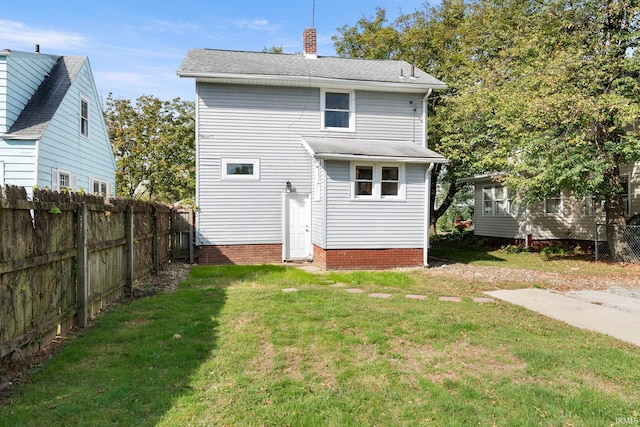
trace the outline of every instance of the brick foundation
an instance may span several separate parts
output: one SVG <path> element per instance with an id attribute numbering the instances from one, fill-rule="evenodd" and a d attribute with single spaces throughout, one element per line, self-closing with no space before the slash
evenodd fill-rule
<path id="1" fill-rule="evenodd" d="M 202 246 L 198 248 L 198 263 L 215 265 L 224 264 L 250 264 L 273 263 L 278 263 L 282 262 L 282 244 L 248 244 L 246 245 L 212 245 Z"/>
<path id="2" fill-rule="evenodd" d="M 373 270 L 388 269 L 402 267 L 419 267 L 423 265 L 423 248 L 400 248 L 378 249 L 339 249 L 327 250 L 314 245 L 314 264 L 317 264 L 320 268 L 337 270 L 346 269 L 364 269 Z"/>

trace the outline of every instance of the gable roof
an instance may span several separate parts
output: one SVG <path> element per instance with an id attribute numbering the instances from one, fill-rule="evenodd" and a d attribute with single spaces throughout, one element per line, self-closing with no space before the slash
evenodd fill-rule
<path id="1" fill-rule="evenodd" d="M 446 158 L 434 151 L 409 141 L 358 139 L 309 137 L 303 137 L 303 144 L 309 153 L 317 159 L 360 161 L 388 161 L 412 163 L 447 163 Z"/>
<path id="2" fill-rule="evenodd" d="M 177 72 L 180 77 L 192 77 L 199 81 L 210 82 L 322 87 L 327 86 L 335 87 L 340 86 L 383 91 L 412 92 L 425 92 L 431 89 L 443 89 L 447 86 L 436 78 L 404 61 L 392 60 L 379 60 L 320 56 L 311 58 L 301 54 L 282 54 L 206 49 L 190 49 Z"/>
<path id="3" fill-rule="evenodd" d="M 34 94 L 9 130 L 3 137 L 8 139 L 13 138 L 38 138 L 43 134 L 86 60 L 86 57 L 61 56 L 44 79 Z"/>

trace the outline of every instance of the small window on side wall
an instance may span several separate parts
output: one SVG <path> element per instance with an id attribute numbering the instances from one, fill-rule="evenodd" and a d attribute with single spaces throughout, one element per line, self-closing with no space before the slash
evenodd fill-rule
<path id="1" fill-rule="evenodd" d="M 52 189 L 56 191 L 67 190 L 76 191 L 77 180 L 76 175 L 68 171 L 53 168 L 52 171 Z"/>
<path id="2" fill-rule="evenodd" d="M 89 102 L 85 99 L 81 97 L 80 108 L 80 134 L 88 138 L 89 134 Z"/>
<path id="3" fill-rule="evenodd" d="M 560 193 L 552 197 L 546 198 L 544 202 L 545 204 L 545 214 L 553 215 L 562 213 L 562 201 Z"/>
<path id="4" fill-rule="evenodd" d="M 222 180 L 259 180 L 260 161 L 256 159 L 230 159 L 222 159 Z"/>
<path id="5" fill-rule="evenodd" d="M 110 185 L 107 181 L 97 178 L 90 178 L 90 189 L 93 194 L 105 195 L 110 194 Z"/>

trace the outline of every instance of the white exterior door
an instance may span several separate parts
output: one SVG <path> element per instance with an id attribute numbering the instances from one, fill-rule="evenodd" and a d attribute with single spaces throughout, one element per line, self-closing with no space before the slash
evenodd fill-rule
<path id="1" fill-rule="evenodd" d="M 283 205 L 283 260 L 304 259 L 308 259 L 312 257 L 311 246 L 311 216 L 309 195 L 305 194 L 291 193 L 285 193 Z"/>

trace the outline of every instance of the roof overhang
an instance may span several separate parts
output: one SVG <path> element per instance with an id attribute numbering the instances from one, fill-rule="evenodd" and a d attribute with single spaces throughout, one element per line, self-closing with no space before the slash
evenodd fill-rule
<path id="1" fill-rule="evenodd" d="M 29 140 L 33 141 L 37 140 L 41 138 L 41 134 L 0 134 L 0 139 L 7 140 Z"/>
<path id="2" fill-rule="evenodd" d="M 347 161 L 386 162 L 418 163 L 422 164 L 439 163 L 448 163 L 447 159 L 436 152 L 409 141 L 403 141 L 368 139 L 329 138 L 315 137 L 303 137 L 302 142 L 307 150 L 315 159 Z"/>
<path id="3" fill-rule="evenodd" d="M 490 172 L 492 173 L 481 174 L 463 178 L 459 179 L 458 182 L 468 184 L 473 184 L 477 181 L 495 180 L 495 178 L 500 176 L 503 174 L 499 172 Z"/>
<path id="4" fill-rule="evenodd" d="M 382 91 L 408 93 L 424 93 L 431 89 L 446 89 L 447 87 L 445 83 L 423 84 L 411 83 L 410 78 L 401 79 L 397 82 L 373 81 L 352 80 L 306 76 L 267 75 L 245 74 L 207 73 L 178 72 L 178 77 L 195 78 L 197 82 L 227 84 L 263 85 L 276 86 L 305 87 L 334 88 L 343 88 L 363 90 Z"/>

